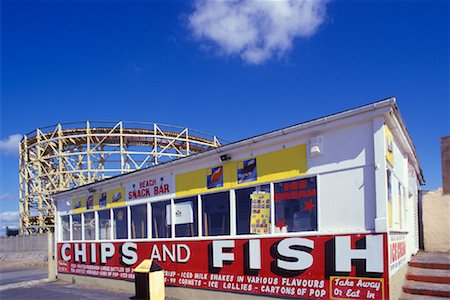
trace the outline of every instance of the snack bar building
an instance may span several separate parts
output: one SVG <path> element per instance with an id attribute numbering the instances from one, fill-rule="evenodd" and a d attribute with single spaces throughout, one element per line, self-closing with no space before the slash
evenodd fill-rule
<path id="1" fill-rule="evenodd" d="M 83 186 L 53 195 L 57 207 L 56 244 L 58 278 L 89 282 L 99 285 L 134 288 L 134 269 L 142 260 L 150 258 L 165 270 L 166 295 L 187 299 L 203 297 L 225 299 L 239 292 L 242 299 L 263 297 L 313 299 L 394 299 L 398 296 L 408 260 L 418 251 L 418 188 L 424 181 L 413 144 L 393 98 L 374 103 L 229 144 L 197 154 Z"/>

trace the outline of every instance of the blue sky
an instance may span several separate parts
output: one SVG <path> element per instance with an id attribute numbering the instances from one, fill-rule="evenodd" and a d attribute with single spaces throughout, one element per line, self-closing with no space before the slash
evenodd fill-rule
<path id="1" fill-rule="evenodd" d="M 234 141 L 393 96 L 397 98 L 400 110 L 417 150 L 427 183 L 424 189 L 434 189 L 441 186 L 440 137 L 448 135 L 450 126 L 449 82 L 449 5 L 447 1 L 317 1 L 313 4 L 300 1 L 286 9 L 276 10 L 266 6 L 267 1 L 231 3 L 215 1 L 211 3 L 175 1 L 5 1 L 1 2 L 1 101 L 0 146 L 1 179 L 0 186 L 1 224 L 17 215 L 3 213 L 18 210 L 18 157 L 7 152 L 13 134 L 24 134 L 37 128 L 58 123 L 86 120 L 120 120 L 158 122 L 189 127 L 214 134 L 228 141 Z"/>

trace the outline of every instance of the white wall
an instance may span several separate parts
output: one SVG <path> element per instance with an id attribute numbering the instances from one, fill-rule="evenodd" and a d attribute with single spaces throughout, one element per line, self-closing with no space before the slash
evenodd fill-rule
<path id="1" fill-rule="evenodd" d="M 373 136 L 372 122 L 366 122 L 360 124 L 328 131 L 323 133 L 324 145 L 324 156 L 308 159 L 309 172 L 319 174 L 319 206 L 320 228 L 323 232 L 374 230 L 375 208 Z"/>

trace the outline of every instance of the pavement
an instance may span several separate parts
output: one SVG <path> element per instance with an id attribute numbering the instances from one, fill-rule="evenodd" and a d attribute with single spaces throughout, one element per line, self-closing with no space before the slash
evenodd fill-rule
<path id="1" fill-rule="evenodd" d="M 23 283 L 20 285 L 14 284 L 9 286 L 12 288 L 0 290 L 0 297 L 2 300 L 11 299 L 34 299 L 59 300 L 63 299 L 66 300 L 93 299 L 91 300 L 106 299 L 115 300 L 132 299 L 134 295 L 129 293 L 112 291 L 78 285 L 60 281 L 49 282 L 46 280 L 37 280 L 29 284 Z"/>
<path id="2" fill-rule="evenodd" d="M 106 289 L 95 288 L 86 286 L 59 281 L 47 281 L 47 268 L 37 267 L 28 268 L 5 269 L 0 269 L 0 299 L 4 300 L 11 299 L 37 299 L 60 300 L 97 299 L 108 299 L 115 300 L 132 299 L 134 295 L 126 292 L 111 291 Z"/>
<path id="3" fill-rule="evenodd" d="M 0 270 L 0 288 L 6 285 L 14 284 L 15 283 L 26 282 L 34 280 L 38 280 L 47 278 L 47 272 L 48 272 L 46 267 L 42 268 L 34 268 L 16 269 L 12 269 Z"/>

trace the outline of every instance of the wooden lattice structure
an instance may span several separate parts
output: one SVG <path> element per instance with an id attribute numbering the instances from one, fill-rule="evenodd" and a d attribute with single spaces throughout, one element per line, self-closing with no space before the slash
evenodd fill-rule
<path id="1" fill-rule="evenodd" d="M 20 198 L 20 234 L 27 234 L 40 233 L 52 229 L 54 225 L 54 209 L 50 194 L 65 190 L 113 176 L 154 165 L 170 160 L 201 152 L 211 148 L 220 146 L 220 141 L 216 137 L 186 128 L 153 123 L 101 122 L 87 122 L 80 123 L 66 123 L 39 129 L 25 135 L 20 145 L 20 168 L 19 172 Z"/>

